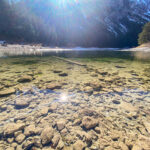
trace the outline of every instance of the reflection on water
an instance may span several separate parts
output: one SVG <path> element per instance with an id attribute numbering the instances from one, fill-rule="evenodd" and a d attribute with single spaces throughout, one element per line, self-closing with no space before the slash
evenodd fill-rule
<path id="1" fill-rule="evenodd" d="M 0 149 L 4 150 L 8 148 L 20 150 L 23 149 L 52 149 L 77 150 L 88 149 L 92 150 L 115 149 L 125 150 L 150 149 L 150 120 L 150 64 L 149 53 L 112 51 L 107 52 L 103 51 L 84 51 L 69 52 L 49 53 L 42 53 L 43 57 L 35 56 L 25 56 L 0 58 Z"/>

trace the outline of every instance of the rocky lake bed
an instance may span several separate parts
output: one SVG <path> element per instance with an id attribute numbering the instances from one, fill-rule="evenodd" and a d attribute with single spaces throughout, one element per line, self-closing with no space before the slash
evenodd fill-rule
<path id="1" fill-rule="evenodd" d="M 72 58 L 60 59 L 51 56 L 39 57 L 36 56 L 30 57 L 19 56 L 21 57 L 12 57 L 0 58 L 0 150 L 51 150 L 55 149 L 60 150 L 150 150 L 150 61 L 139 61 L 135 59 L 109 58 Z"/>

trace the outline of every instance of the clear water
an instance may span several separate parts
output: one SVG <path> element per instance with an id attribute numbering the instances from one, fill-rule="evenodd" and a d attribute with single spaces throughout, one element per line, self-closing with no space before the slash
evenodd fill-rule
<path id="1" fill-rule="evenodd" d="M 98 150 L 105 149 L 109 150 L 114 149 L 128 150 L 132 149 L 134 150 L 139 147 L 145 149 L 150 149 L 150 141 L 149 137 L 150 133 L 150 53 L 117 51 L 69 51 L 71 52 L 49 53 L 45 53 L 40 56 L 19 56 L 0 58 L 0 149 L 4 150 L 8 148 L 21 149 L 42 149 L 47 148 L 71 150 L 72 149 L 85 149 Z M 52 127 L 54 131 L 53 139 L 57 134 L 59 137 L 56 146 L 52 140 L 45 144 L 42 143 L 42 137 L 41 132 L 48 127 Z M 24 127 L 11 132 L 10 134 L 6 134 L 12 123 L 23 123 Z M 26 132 L 26 128 L 30 125 L 34 125 L 35 127 L 31 133 L 27 135 Z M 38 137 L 39 143 L 35 142 Z M 20 133 L 24 138 L 21 139 Z M 96 122 L 94 126 L 92 122 Z"/>

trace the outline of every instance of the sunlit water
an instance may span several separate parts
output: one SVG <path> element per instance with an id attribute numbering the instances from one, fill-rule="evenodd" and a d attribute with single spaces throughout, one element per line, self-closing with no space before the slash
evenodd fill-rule
<path id="1" fill-rule="evenodd" d="M 93 150 L 106 149 L 136 150 L 139 147 L 150 149 L 149 145 L 150 141 L 150 78 L 150 55 L 148 52 L 142 53 L 143 52 L 99 51 L 69 51 L 71 52 L 45 53 L 40 56 L 24 56 L 0 58 L 0 149 L 4 150 L 11 147 L 18 150 L 23 149 L 41 149 L 48 148 L 69 150 L 73 148 L 76 150 L 85 148 Z M 52 127 L 54 131 L 53 138 L 48 139 L 47 143 L 43 143 L 43 130 L 48 127 Z M 15 127 L 9 131 L 11 123 L 19 124 L 23 122 L 23 127 L 13 130 Z M 28 127 L 30 124 L 32 127 L 30 133 Z"/>

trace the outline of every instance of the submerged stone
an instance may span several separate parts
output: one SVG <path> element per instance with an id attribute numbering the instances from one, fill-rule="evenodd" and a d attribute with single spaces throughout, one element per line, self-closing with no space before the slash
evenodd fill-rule
<path id="1" fill-rule="evenodd" d="M 61 89 L 62 85 L 58 83 L 51 83 L 47 85 L 46 88 L 52 90 L 57 89 Z"/>
<path id="2" fill-rule="evenodd" d="M 4 126 L 4 135 L 10 135 L 17 131 L 22 130 L 25 126 L 25 124 L 23 123 L 10 123 Z"/>
<path id="3" fill-rule="evenodd" d="M 120 105 L 119 105 L 121 109 L 123 109 L 129 112 L 136 112 L 137 110 L 137 108 L 133 105 L 131 104 L 133 103 L 128 103 L 124 101 L 122 101 Z"/>
<path id="4" fill-rule="evenodd" d="M 5 150 L 16 150 L 12 147 L 10 147 Z"/>
<path id="5" fill-rule="evenodd" d="M 139 135 L 139 136 L 136 142 L 133 146 L 132 150 L 149 150 L 150 148 L 150 137 L 147 137 L 143 135 Z"/>
<path id="6" fill-rule="evenodd" d="M 25 135 L 23 134 L 19 134 L 15 139 L 18 144 L 21 144 L 24 140 L 25 139 Z"/>
<path id="7" fill-rule="evenodd" d="M 114 66 L 117 68 L 125 68 L 127 67 L 116 65 L 118 66 Z"/>
<path id="8" fill-rule="evenodd" d="M 44 129 L 43 130 L 41 134 L 41 138 L 43 146 L 44 145 L 50 143 L 54 135 L 54 129 L 51 127 L 47 127 Z"/>
<path id="9" fill-rule="evenodd" d="M 145 121 L 146 122 L 143 122 L 144 125 L 149 134 L 150 134 L 150 123 Z"/>
<path id="10" fill-rule="evenodd" d="M 57 73 L 61 73 L 63 71 L 59 70 L 55 70 L 52 72 Z"/>
<path id="11" fill-rule="evenodd" d="M 5 111 L 7 109 L 7 105 L 0 105 L 0 111 Z"/>
<path id="12" fill-rule="evenodd" d="M 54 147 L 55 148 L 58 144 L 60 139 L 60 135 L 54 135 L 53 139 L 52 140 L 52 147 Z"/>
<path id="13" fill-rule="evenodd" d="M 30 136 L 35 134 L 36 130 L 35 125 L 31 125 L 27 126 L 24 130 L 24 134 L 27 136 Z"/>
<path id="14" fill-rule="evenodd" d="M 49 108 L 49 111 L 52 112 L 56 111 L 58 107 L 58 104 L 56 103 L 52 103 Z"/>
<path id="15" fill-rule="evenodd" d="M 115 104 L 120 104 L 120 101 L 116 100 L 111 101 Z"/>
<path id="16" fill-rule="evenodd" d="M 86 108 L 84 108 L 84 109 L 79 111 L 79 113 L 83 116 L 98 116 L 98 113 L 94 110 Z"/>
<path id="17" fill-rule="evenodd" d="M 26 76 L 22 76 L 19 80 L 18 78 L 18 82 L 23 83 L 27 82 L 31 82 L 33 78 L 31 76 L 27 75 L 24 75 Z"/>
<path id="18" fill-rule="evenodd" d="M 118 93 L 119 93 L 123 92 L 123 88 L 119 87 L 121 88 L 114 88 L 114 91 Z"/>
<path id="19" fill-rule="evenodd" d="M 98 120 L 91 117 L 85 116 L 82 120 L 82 126 L 87 129 L 91 129 L 96 127 L 98 124 Z"/>
<path id="20" fill-rule="evenodd" d="M 24 99 L 17 99 L 15 102 L 15 107 L 18 109 L 22 109 L 29 106 L 29 101 Z"/>
<path id="21" fill-rule="evenodd" d="M 56 126 L 57 124 L 57 129 L 60 131 L 65 128 L 66 120 L 61 120 L 57 121 Z"/>
<path id="22" fill-rule="evenodd" d="M 42 148 L 41 138 L 39 136 L 35 136 L 34 139 L 34 146 L 41 148 Z"/>
<path id="23" fill-rule="evenodd" d="M 66 73 L 61 73 L 58 75 L 64 77 L 67 76 L 69 75 Z"/>
<path id="24" fill-rule="evenodd" d="M 15 93 L 17 91 L 13 88 L 8 88 L 10 89 L 7 89 L 0 91 L 0 97 L 8 96 Z"/>
<path id="25" fill-rule="evenodd" d="M 57 144 L 57 149 L 61 149 L 59 150 L 63 149 L 64 145 L 64 143 L 60 138 L 58 145 Z"/>
<path id="26" fill-rule="evenodd" d="M 80 140 L 79 140 L 75 142 L 73 146 L 73 150 L 83 150 L 86 146 L 87 145 Z"/>
<path id="27" fill-rule="evenodd" d="M 93 88 L 89 86 L 87 86 L 84 88 L 84 92 L 87 93 L 92 94 L 93 92 Z"/>
<path id="28" fill-rule="evenodd" d="M 34 144 L 34 139 L 31 137 L 28 138 L 23 142 L 22 147 L 23 150 L 27 150 L 31 149 Z"/>
<path id="29" fill-rule="evenodd" d="M 42 116 L 46 116 L 48 114 L 49 108 L 48 107 L 44 107 L 40 110 L 39 114 Z"/>

